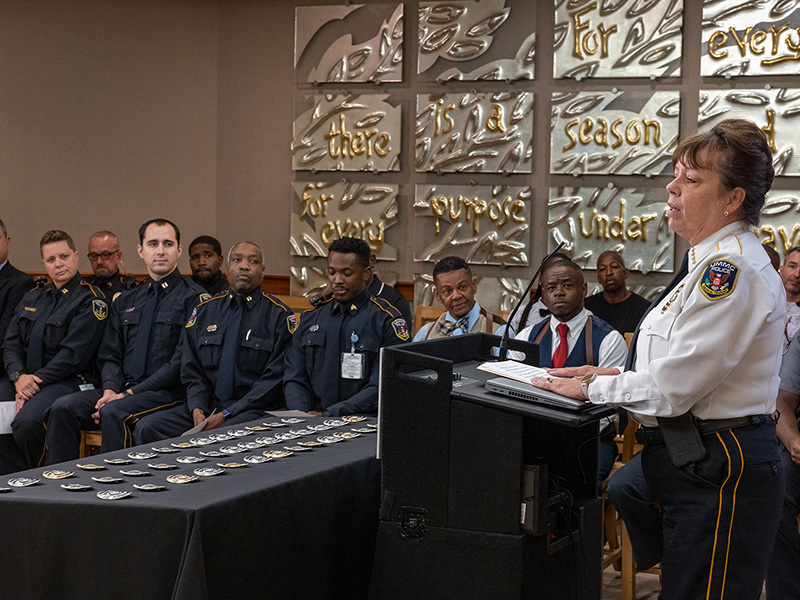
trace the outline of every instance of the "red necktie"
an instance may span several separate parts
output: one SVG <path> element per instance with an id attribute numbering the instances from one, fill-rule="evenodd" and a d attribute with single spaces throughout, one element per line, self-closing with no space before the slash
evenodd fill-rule
<path id="1" fill-rule="evenodd" d="M 559 344 L 553 356 L 552 363 L 554 368 L 561 368 L 565 364 L 568 354 L 568 327 L 566 323 L 562 323 L 557 326 L 557 331 L 559 335 Z"/>

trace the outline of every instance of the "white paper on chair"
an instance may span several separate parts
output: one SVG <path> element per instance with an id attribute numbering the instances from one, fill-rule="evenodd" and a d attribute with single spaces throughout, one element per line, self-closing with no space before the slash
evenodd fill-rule
<path id="1" fill-rule="evenodd" d="M 15 401 L 10 401 L 8 402 L 0 402 L 0 434 L 12 434 L 11 424 L 16 414 Z"/>

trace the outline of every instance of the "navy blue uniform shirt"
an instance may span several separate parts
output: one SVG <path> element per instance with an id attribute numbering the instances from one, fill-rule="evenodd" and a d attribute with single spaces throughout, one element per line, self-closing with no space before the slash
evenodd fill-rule
<path id="1" fill-rule="evenodd" d="M 377 410 L 379 367 L 379 352 L 381 347 L 407 342 L 409 338 L 408 326 L 398 310 L 382 298 L 373 298 L 365 288 L 357 297 L 343 303 L 330 299 L 303 314 L 286 357 L 284 388 L 287 408 L 302 411 L 316 410 L 329 412 L 333 415 L 362 414 L 375 414 Z M 354 331 L 358 339 L 354 346 L 354 351 L 365 355 L 364 375 L 363 379 L 344 379 L 340 377 L 342 352 L 351 352 L 351 336 Z"/>
<path id="2" fill-rule="evenodd" d="M 123 292 L 112 304 L 110 323 L 103 338 L 99 353 L 99 359 L 103 389 L 110 389 L 118 393 L 130 387 L 134 393 L 171 388 L 180 384 L 180 352 L 177 348 L 183 328 L 195 307 L 208 297 L 207 293 L 188 278 L 182 276 L 177 268 L 172 273 L 156 282 L 149 277 L 134 289 Z M 138 361 L 134 356 L 137 351 L 136 337 L 142 332 L 139 324 L 147 298 L 156 292 L 156 286 L 160 287 L 162 296 L 156 308 L 149 340 L 144 377 L 135 380 L 131 373 L 131 365 Z"/>
<path id="3" fill-rule="evenodd" d="M 135 279 L 131 284 L 126 283 L 124 276 L 117 272 L 107 277 L 100 277 L 96 275 L 85 276 L 84 281 L 91 284 L 100 290 L 109 302 L 112 302 L 117 294 L 135 287 Z"/>
<path id="4" fill-rule="evenodd" d="M 22 298 L 8 327 L 3 350 L 3 356 L 6 370 L 9 375 L 17 371 L 25 373 L 30 337 L 41 308 L 48 304 L 50 296 L 57 300 L 48 318 L 42 336 L 42 366 L 32 374 L 42 378 L 42 385 L 52 384 L 72 376 L 90 374 L 97 349 L 102 337 L 108 314 L 108 306 L 101 292 L 82 280 L 78 273 L 58 290 L 52 283 L 28 292 Z"/>
<path id="5" fill-rule="evenodd" d="M 223 347 L 235 295 L 230 292 L 217 295 L 197 306 L 185 328 L 182 355 L 181 379 L 186 388 L 189 412 L 199 407 L 208 415 L 214 409 L 221 410 L 226 408 L 232 416 L 251 409 L 273 410 L 284 406 L 282 389 L 284 356 L 290 344 L 296 321 L 291 309 L 275 297 L 256 288 L 252 294 L 243 296 L 244 310 L 239 331 L 232 399 L 222 403 L 214 394 Z"/>

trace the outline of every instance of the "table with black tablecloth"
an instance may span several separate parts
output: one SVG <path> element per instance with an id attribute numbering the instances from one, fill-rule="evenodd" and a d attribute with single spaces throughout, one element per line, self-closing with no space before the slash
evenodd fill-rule
<path id="1" fill-rule="evenodd" d="M 357 598 L 366 596 L 378 522 L 380 466 L 375 456 L 375 433 L 264 463 L 226 470 L 223 474 L 184 484 L 165 483 L 168 474 L 190 474 L 197 467 L 215 466 L 219 462 L 242 462 L 242 457 L 316 438 L 311 436 L 196 464 L 179 464 L 175 458 L 281 432 L 284 428 L 135 462 L 124 466 L 107 465 L 103 459 L 124 457 L 131 451 L 149 451 L 153 444 L 47 467 L 74 471 L 75 476 L 60 480 L 44 479 L 45 467 L 2 477 L 0 485 L 5 488 L 10 477 L 39 478 L 42 483 L 0 494 L 1 535 L 0 576 L 3 598 L 28 599 L 67 599 L 76 598 L 204 600 L 265 597 Z M 92 476 L 113 476 L 130 467 L 151 472 L 145 477 L 123 476 L 123 484 L 94 483 Z M 98 499 L 96 493 L 103 489 L 131 490 L 130 497 L 114 501 Z M 163 483 L 168 490 L 156 492 L 137 491 L 132 484 Z M 61 483 L 84 483 L 94 486 L 92 491 L 73 492 L 62 489 Z M 178 464 L 178 469 L 157 471 L 147 466 L 148 461 Z M 76 467 L 76 463 L 103 464 L 106 470 L 89 472 Z M 337 428 L 318 435 L 351 430 L 370 421 Z M 221 432 L 276 419 L 267 418 L 246 424 L 213 431 Z M 187 436 L 155 444 L 157 448 L 197 436 Z M 324 421 L 310 418 L 294 429 Z"/>

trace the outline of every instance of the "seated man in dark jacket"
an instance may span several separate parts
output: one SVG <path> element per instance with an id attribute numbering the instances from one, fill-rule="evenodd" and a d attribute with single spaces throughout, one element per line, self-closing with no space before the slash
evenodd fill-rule
<path id="1" fill-rule="evenodd" d="M 285 363 L 284 388 L 287 407 L 317 416 L 359 414 L 377 414 L 377 409 L 380 347 L 409 341 L 408 325 L 398 310 L 382 298 L 372 297 L 366 287 L 370 277 L 370 247 L 361 239 L 344 237 L 336 240 L 329 246 L 328 263 L 328 278 L 334 296 L 302 315 L 298 330 L 294 335 Z"/>

